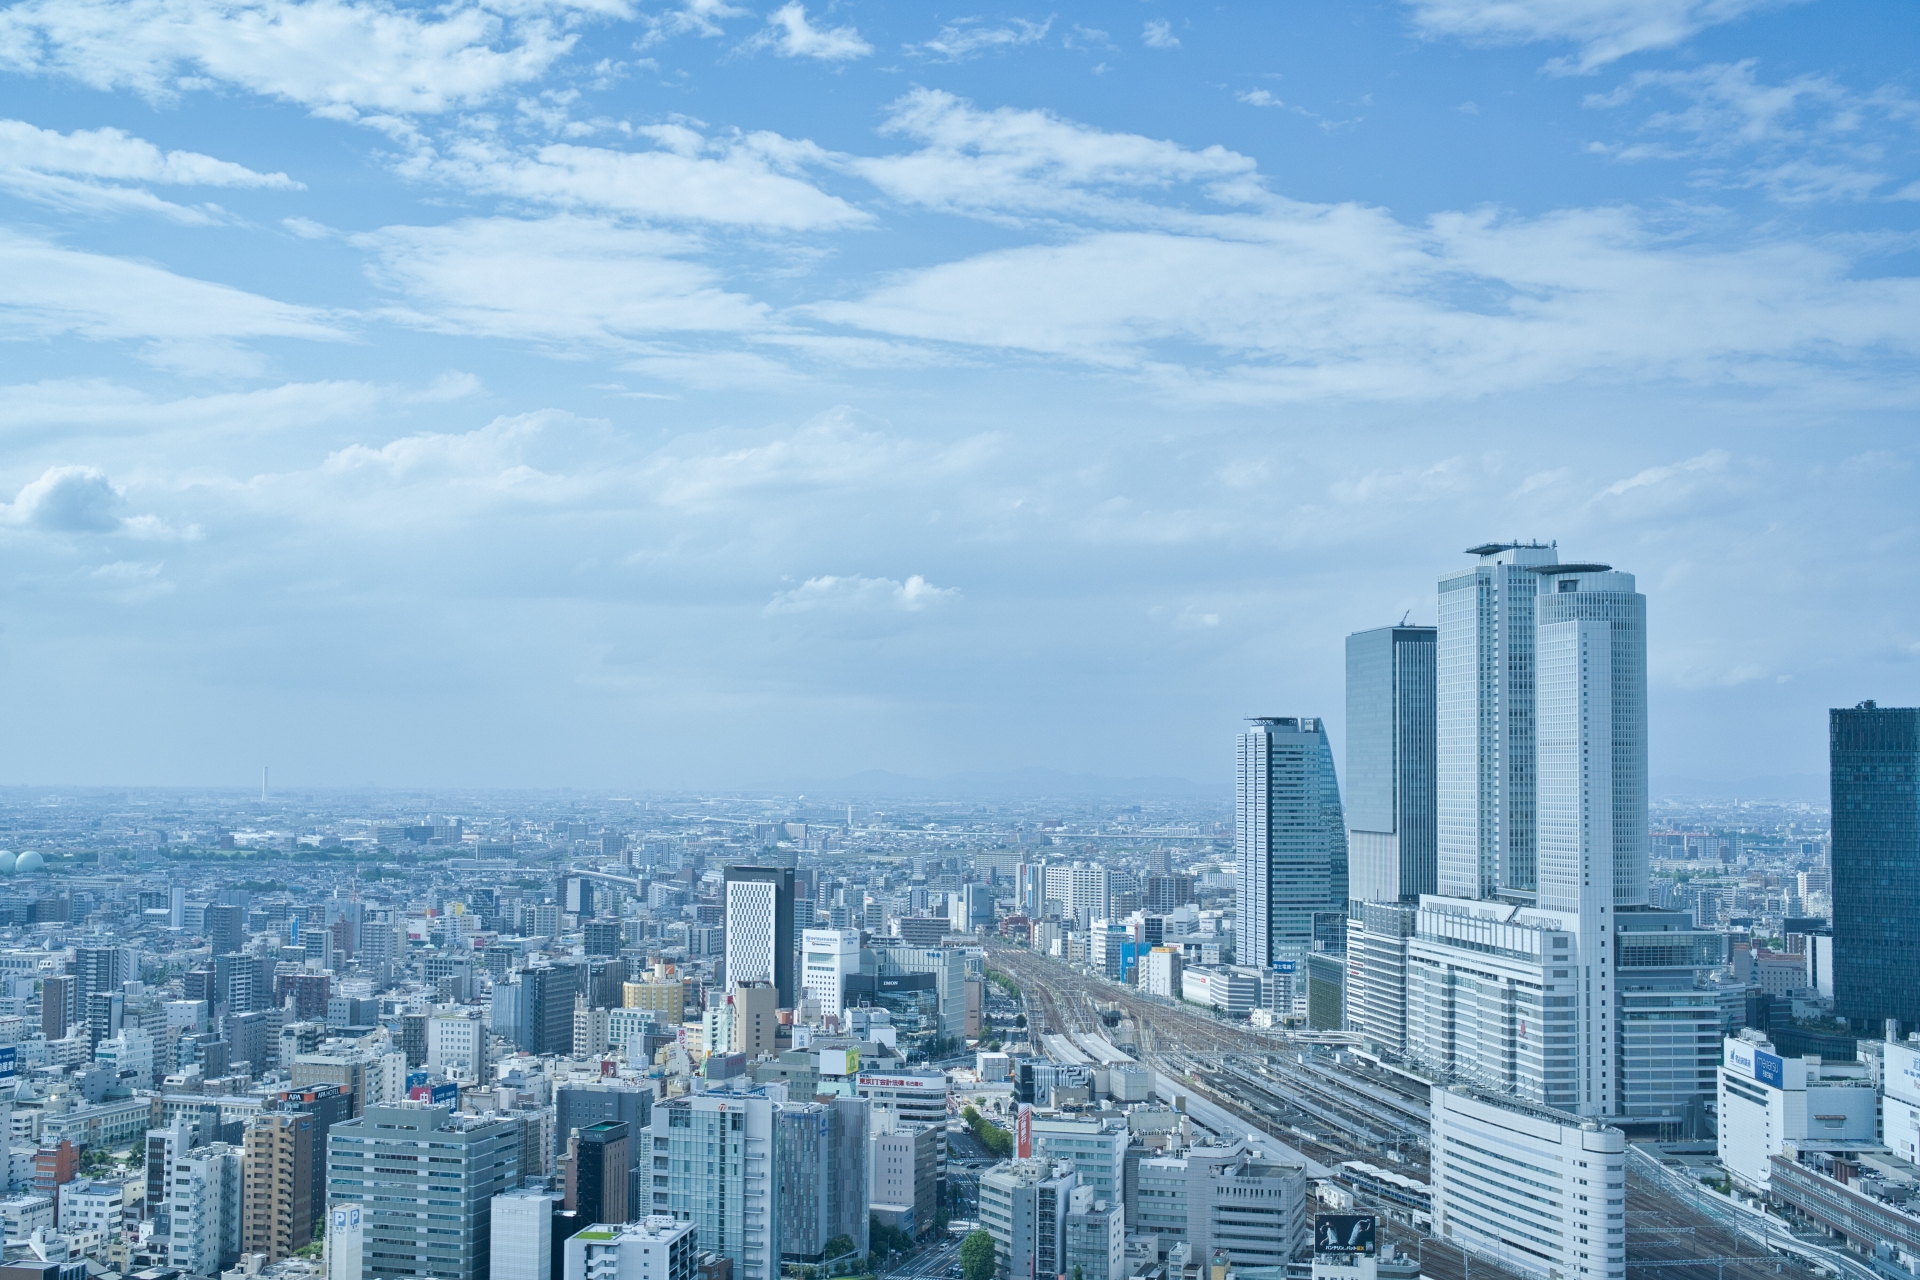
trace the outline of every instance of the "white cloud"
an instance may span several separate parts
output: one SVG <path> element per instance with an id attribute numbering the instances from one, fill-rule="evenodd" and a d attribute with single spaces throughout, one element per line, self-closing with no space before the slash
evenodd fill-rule
<path id="1" fill-rule="evenodd" d="M 1408 0 L 1415 29 L 1429 38 L 1452 37 L 1485 44 L 1570 43 L 1581 46 L 1577 57 L 1549 62 L 1550 70 L 1587 73 L 1629 54 L 1678 45 L 1703 29 L 1735 20 L 1762 9 L 1776 6 L 1784 0 Z"/>
<path id="2" fill-rule="evenodd" d="M 1145 24 L 1142 36 L 1143 42 L 1149 47 L 1163 49 L 1180 47 L 1180 41 L 1172 32 L 1170 23 L 1164 20 L 1149 20 Z"/>
<path id="3" fill-rule="evenodd" d="M 912 575 L 904 581 L 854 576 L 825 576 L 809 578 L 798 587 L 776 594 L 763 611 L 768 614 L 791 613 L 819 610 L 850 611 L 883 610 L 905 612 L 918 612 L 959 596 L 958 588 L 940 588 L 928 582 L 920 575 Z"/>
<path id="4" fill-rule="evenodd" d="M 1265 89 L 1254 89 L 1237 92 L 1235 96 L 1240 102 L 1257 107 L 1284 107 L 1286 103 Z"/>
<path id="5" fill-rule="evenodd" d="M 1760 81 L 1755 60 L 1678 71 L 1637 73 L 1608 93 L 1587 95 L 1585 105 L 1592 109 L 1617 109 L 1653 96 L 1677 98 L 1684 104 L 1677 110 L 1658 110 L 1641 122 L 1638 132 L 1652 140 L 1620 144 L 1592 144 L 1590 150 L 1621 161 L 1686 160 L 1701 162 L 1693 177 L 1700 186 L 1759 189 L 1782 203 L 1868 199 L 1895 178 L 1875 167 L 1903 150 L 1902 142 L 1920 116 L 1920 103 L 1892 85 L 1868 94 L 1857 93 L 1823 76 L 1802 75 L 1774 85 Z"/>
<path id="6" fill-rule="evenodd" d="M 707 38 L 719 37 L 725 33 L 721 23 L 727 19 L 745 16 L 751 11 L 728 3 L 724 0 L 688 0 L 681 7 L 658 14 L 642 14 L 641 21 L 647 30 L 638 46 L 642 48 L 678 35 L 692 34 Z"/>
<path id="7" fill-rule="evenodd" d="M 156 100 L 219 82 L 333 113 L 434 113 L 479 103 L 503 88 L 539 77 L 574 44 L 574 36 L 559 29 L 541 6 L 523 15 L 511 3 L 488 8 L 460 1 L 438 9 L 403 8 L 386 0 L 21 0 L 0 12 L 0 69 L 64 75 L 96 89 L 129 89 Z M 618 15 L 627 11 L 623 0 L 556 6 Z"/>
<path id="8" fill-rule="evenodd" d="M 1662 378 L 1766 385 L 1826 368 L 1839 379 L 1920 353 L 1911 317 L 1920 306 L 1920 280 L 1855 277 L 1855 262 L 1837 247 L 1767 241 L 1734 248 L 1692 247 L 1644 223 L 1630 210 L 1569 211 L 1534 219 L 1504 219 L 1490 213 L 1444 215 L 1417 229 L 1361 206 L 1276 205 L 1268 215 L 1218 218 L 1209 234 L 1099 231 L 1059 244 L 1001 250 L 900 276 L 858 300 L 809 308 L 823 319 L 896 336 L 1050 355 L 1137 374 L 1175 395 L 1254 401 L 1331 397 L 1469 396 L 1588 377 Z"/>
<path id="9" fill-rule="evenodd" d="M 866 213 L 795 175 L 803 164 L 824 162 L 826 154 L 816 147 L 764 132 L 712 140 L 681 124 L 639 130 L 656 148 L 634 151 L 556 143 L 528 153 L 509 148 L 488 135 L 466 136 L 448 144 L 443 155 L 423 153 L 403 166 L 404 172 L 564 209 L 603 211 L 632 217 L 797 231 L 858 225 L 871 221 Z"/>
<path id="10" fill-rule="evenodd" d="M 630 229 L 594 219 L 563 216 L 541 220 L 467 219 L 441 226 L 392 226 L 354 237 L 352 242 L 373 255 L 369 271 L 375 281 L 405 299 L 388 314 L 398 322 L 442 332 L 523 339 L 568 348 L 581 344 L 630 347 L 637 338 L 668 333 L 744 331 L 766 327 L 766 308 L 742 295 L 722 291 L 711 268 L 689 260 L 696 244 L 663 232 Z"/>
<path id="11" fill-rule="evenodd" d="M 981 25 L 977 19 L 965 19 L 945 26 L 937 36 L 916 46 L 909 45 L 907 49 L 930 55 L 941 61 L 958 62 L 988 50 L 1001 50 L 1033 44 L 1043 39 L 1051 28 L 1053 16 L 1039 23 L 1017 18 L 1005 25 L 995 27 Z"/>
<path id="12" fill-rule="evenodd" d="M 293 383 L 257 390 L 163 400 L 136 389 L 97 379 L 46 381 L 0 387 L 0 436 L 13 449 L 31 441 L 138 436 L 167 441 L 188 437 L 202 444 L 214 439 L 297 431 L 375 411 L 385 397 L 380 387 L 364 382 Z"/>
<path id="13" fill-rule="evenodd" d="M 94 339 L 142 338 L 176 344 L 269 337 L 339 340 L 346 337 L 330 315 L 317 309 L 284 303 L 226 286 L 180 276 L 151 265 L 58 247 L 47 242 L 0 230 L 0 336 L 41 338 L 63 333 Z"/>
<path id="14" fill-rule="evenodd" d="M 198 528 L 178 531 L 161 518 L 151 515 L 123 516 L 124 494 L 99 467 L 77 465 L 56 465 L 47 468 L 40 476 L 24 485 L 11 503 L 0 503 L 0 524 L 40 532 L 62 534 L 121 533 L 143 540 L 176 540 L 199 537 Z"/>
<path id="15" fill-rule="evenodd" d="M 1193 151 L 1172 142 L 1090 128 L 1043 111 L 1003 108 L 984 112 L 965 100 L 941 91 L 918 88 L 892 103 L 883 131 L 917 140 L 921 148 L 905 155 L 846 159 L 845 165 L 897 200 L 948 210 L 990 213 L 1079 211 L 1113 217 L 1138 217 L 1152 212 L 1143 206 L 1122 204 L 1146 192 L 1165 192 L 1186 183 L 1228 184 L 1250 179 L 1256 165 L 1251 159 L 1216 145 Z"/>
<path id="16" fill-rule="evenodd" d="M 750 49 L 769 48 L 783 57 L 808 57 L 824 61 L 846 61 L 871 55 L 873 48 L 852 26 L 829 28 L 815 27 L 809 22 L 804 5 L 795 0 L 791 0 L 768 16 L 767 25 L 748 45 Z"/>
<path id="17" fill-rule="evenodd" d="M 153 144 L 114 128 L 76 131 L 65 135 L 16 120 L 0 120 L 0 188 L 51 206 L 87 211 L 137 211 L 161 213 L 185 221 L 211 221 L 210 211 L 185 208 L 161 199 L 142 188 L 113 185 L 125 181 L 177 185 L 297 189 L 301 187 L 282 173 L 261 174 L 237 164 L 186 151 L 164 152 Z"/>

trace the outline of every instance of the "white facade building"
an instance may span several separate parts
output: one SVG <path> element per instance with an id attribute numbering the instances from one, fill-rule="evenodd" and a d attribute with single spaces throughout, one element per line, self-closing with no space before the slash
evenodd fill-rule
<path id="1" fill-rule="evenodd" d="M 441 1071 L 452 1081 L 476 1082 L 487 1078 L 487 1028 L 476 1011 L 439 1011 L 430 1016 L 427 1024 L 429 1069 Z"/>
<path id="2" fill-rule="evenodd" d="M 1182 977 L 1182 954 L 1177 948 L 1166 946 L 1152 948 L 1146 957 L 1145 974 L 1145 987 L 1148 994 L 1173 999 L 1185 998 Z"/>
<path id="3" fill-rule="evenodd" d="M 653 1215 L 665 1215 L 695 1227 L 700 1247 L 731 1259 L 737 1280 L 777 1280 L 780 1273 L 778 1193 L 774 1146 L 775 1091 L 763 1087 L 740 1093 L 720 1092 L 683 1096 L 654 1107 L 645 1141 L 650 1142 L 653 1186 L 643 1205 Z"/>
<path id="4" fill-rule="evenodd" d="M 1772 1044 L 1750 1031 L 1724 1041 L 1718 1096 L 1720 1162 L 1736 1181 L 1751 1189 L 1764 1192 L 1771 1186 L 1771 1157 L 1783 1153 L 1785 1142 L 1813 1140 L 1875 1141 L 1879 1124 L 1876 1092 L 1865 1065 L 1857 1062 L 1822 1064 L 1816 1059 L 1784 1058 L 1772 1052 Z M 1889 1115 L 1888 1132 L 1899 1122 Z"/>
<path id="5" fill-rule="evenodd" d="M 1533 671 L 1534 605 L 1540 580 L 1531 567 L 1555 563 L 1558 555 L 1552 547 L 1506 543 L 1471 547 L 1476 565 L 1440 578 L 1436 662 L 1437 689 L 1436 764 L 1438 885 L 1440 895 L 1469 899 L 1492 897 L 1504 888 L 1529 893 L 1534 889 L 1534 708 Z"/>
<path id="6" fill-rule="evenodd" d="M 553 1212 L 564 1199 L 544 1189 L 524 1188 L 496 1194 L 491 1204 L 490 1247 L 490 1280 L 562 1280 L 551 1275 Z"/>
<path id="7" fill-rule="evenodd" d="M 1883 1051 L 1881 1120 L 1880 1141 L 1909 1162 L 1920 1166 L 1920 1046 L 1909 1043 L 1888 1042 Z"/>
<path id="8" fill-rule="evenodd" d="M 1099 1199 L 1119 1203 L 1124 1190 L 1124 1164 L 1129 1135 L 1125 1125 L 1109 1126 L 1100 1121 L 1063 1118 L 1042 1118 L 1035 1116 L 1031 1122 L 1035 1158 L 1072 1162 L 1080 1184 Z"/>
<path id="9" fill-rule="evenodd" d="M 779 972 L 776 957 L 776 940 L 779 888 L 771 880 L 739 879 L 725 882 L 725 972 L 728 983 L 774 982 Z"/>
<path id="10" fill-rule="evenodd" d="M 1511 1269 L 1544 1280 L 1625 1280 L 1625 1137 L 1619 1130 L 1561 1112 L 1455 1086 L 1433 1089 L 1431 1100 L 1431 1153 L 1434 1235 Z"/>
<path id="11" fill-rule="evenodd" d="M 167 1189 L 171 1227 L 167 1250 L 170 1265 L 196 1275 L 214 1275 L 231 1267 L 239 1255 L 242 1228 L 243 1154 L 241 1148 L 222 1142 L 196 1148 L 172 1160 Z"/>
<path id="12" fill-rule="evenodd" d="M 565 1280 L 692 1280 L 696 1263 L 695 1230 L 691 1222 L 676 1221 L 671 1216 L 651 1215 L 636 1222 L 581 1231 L 566 1241 Z"/>
<path id="13" fill-rule="evenodd" d="M 822 1017 L 840 1018 L 844 1009 L 845 977 L 859 973 L 860 932 L 854 929 L 806 929 L 802 935 L 802 958 L 801 987 L 804 995 L 819 1002 Z"/>

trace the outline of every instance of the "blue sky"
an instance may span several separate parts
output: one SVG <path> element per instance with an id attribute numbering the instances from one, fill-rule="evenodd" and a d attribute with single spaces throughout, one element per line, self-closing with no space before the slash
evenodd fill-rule
<path id="1" fill-rule="evenodd" d="M 1534 536 L 1638 574 L 1650 608 L 1654 775 L 1728 785 L 1823 772 L 1826 706 L 1920 701 L 1920 617 L 1914 561 L 1920 103 L 1912 6 L 1719 0 L 1422 0 L 1364 5 L 1098 3 L 1021 8 L 459 0 L 435 8 L 362 0 L 22 0 L 0 10 L 0 533 L 6 569 L 0 668 L 12 721 L 0 775 L 27 782 L 244 783 L 266 761 L 284 783 L 751 786 L 879 768 L 919 775 L 1034 765 L 1092 774 L 1224 778 L 1239 716 L 1342 713 L 1342 636 L 1434 609 L 1435 579 L 1485 539 Z"/>

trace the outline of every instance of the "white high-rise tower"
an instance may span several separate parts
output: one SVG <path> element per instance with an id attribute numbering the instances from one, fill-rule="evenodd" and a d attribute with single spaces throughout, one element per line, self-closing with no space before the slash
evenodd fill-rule
<path id="1" fill-rule="evenodd" d="M 1478 563 L 1440 579 L 1437 648 L 1437 845 L 1439 893 L 1459 898 L 1490 898 L 1505 892 L 1526 900 L 1535 890 L 1533 673 L 1534 603 L 1540 580 L 1532 570 L 1557 561 L 1555 548 L 1534 543 L 1490 543 L 1468 549 Z"/>

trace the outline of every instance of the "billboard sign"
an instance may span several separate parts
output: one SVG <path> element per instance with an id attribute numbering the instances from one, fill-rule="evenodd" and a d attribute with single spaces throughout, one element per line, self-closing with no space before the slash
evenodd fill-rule
<path id="1" fill-rule="evenodd" d="M 17 1049 L 13 1046 L 0 1047 L 0 1079 L 9 1079 L 17 1076 Z"/>
<path id="2" fill-rule="evenodd" d="M 1030 1159 L 1033 1153 L 1032 1132 L 1032 1106 L 1028 1104 L 1021 1104 L 1017 1115 L 1015 1131 L 1015 1154 L 1018 1159 Z"/>
<path id="3" fill-rule="evenodd" d="M 1755 1050 L 1753 1054 L 1753 1078 L 1758 1082 L 1779 1089 L 1784 1089 L 1784 1063 L 1781 1057 L 1763 1051 Z"/>
<path id="4" fill-rule="evenodd" d="M 1316 1214 L 1314 1222 L 1314 1250 L 1318 1256 L 1377 1256 L 1376 1218 L 1372 1215 Z"/>
<path id="5" fill-rule="evenodd" d="M 409 1090 L 428 1084 L 430 1074 L 426 1071 L 411 1071 L 406 1078 L 406 1086 Z"/>

